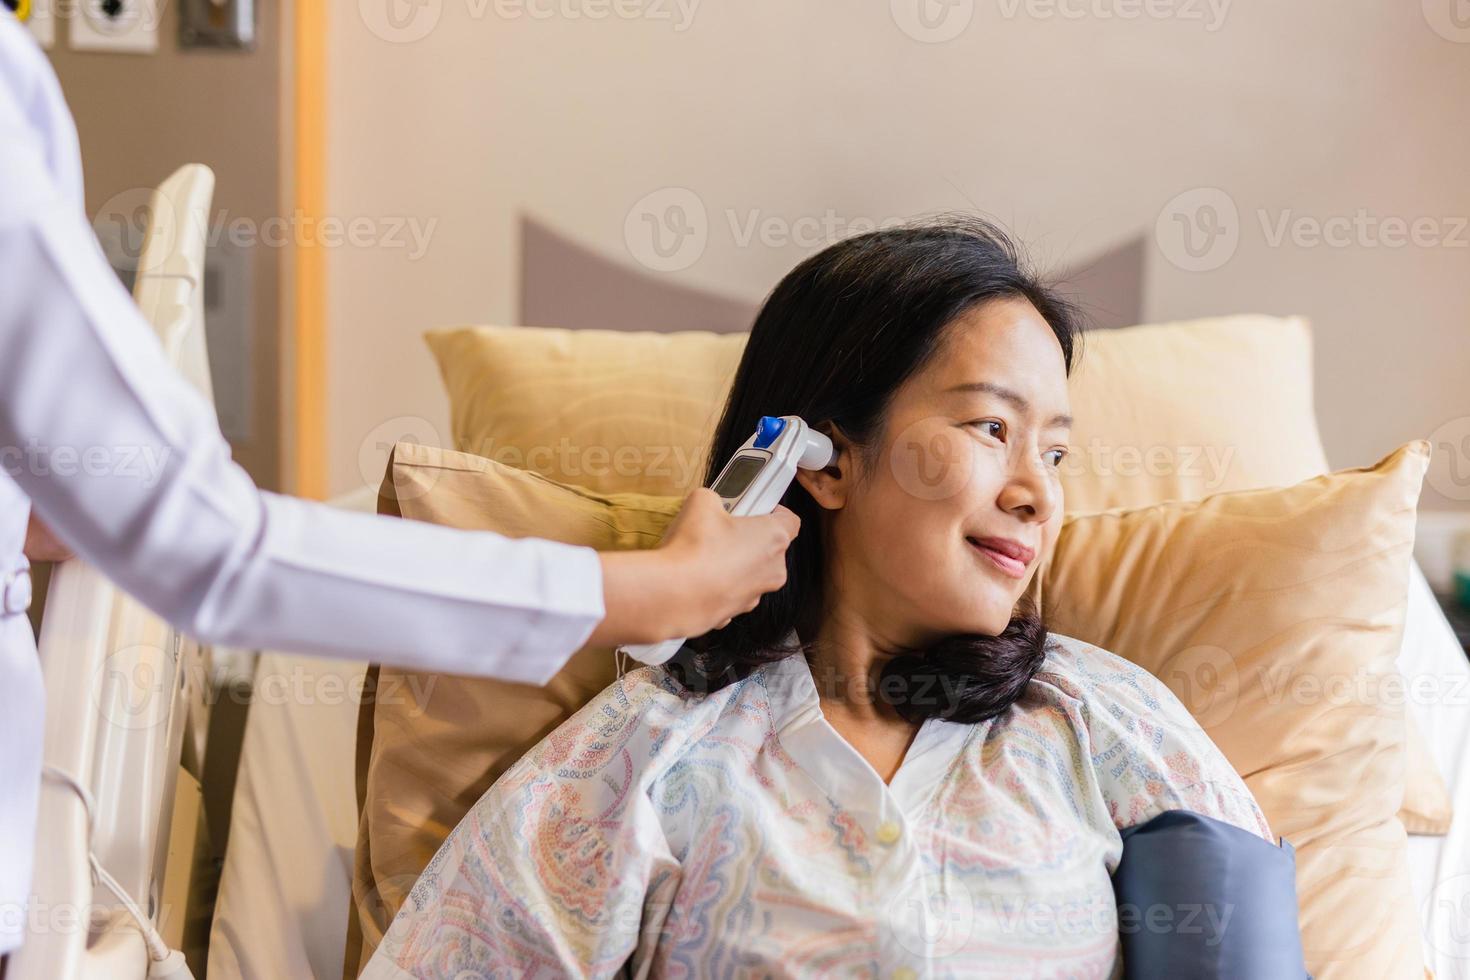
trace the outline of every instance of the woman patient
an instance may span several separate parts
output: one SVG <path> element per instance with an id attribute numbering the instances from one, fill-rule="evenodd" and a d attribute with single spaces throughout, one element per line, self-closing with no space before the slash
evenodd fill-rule
<path id="1" fill-rule="evenodd" d="M 1067 379 L 1081 339 L 1072 309 L 1023 267 L 1012 244 L 993 226 L 970 221 L 882 231 L 846 240 L 803 262 L 776 287 L 757 318 L 712 445 L 710 479 L 751 434 L 760 415 L 798 415 L 831 436 L 838 456 L 824 471 L 801 471 L 783 502 L 803 518 L 784 587 L 662 666 L 627 673 L 519 761 L 478 801 L 428 865 L 365 973 L 365 977 L 756 976 L 875 976 L 1106 977 L 1120 972 L 1120 923 L 1110 877 L 1123 851 L 1119 831 L 1169 809 L 1192 810 L 1274 839 L 1247 787 L 1174 696 L 1153 676 L 1105 650 L 1046 630 L 1023 594 L 1056 540 L 1064 512 L 1059 473 L 1069 436 Z M 1197 928 L 1225 927 L 1203 916 Z"/>

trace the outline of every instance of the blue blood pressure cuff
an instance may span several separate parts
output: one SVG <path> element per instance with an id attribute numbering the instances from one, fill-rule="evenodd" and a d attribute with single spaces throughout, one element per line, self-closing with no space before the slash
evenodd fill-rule
<path id="1" fill-rule="evenodd" d="M 1304 967 L 1297 912 L 1294 847 L 1282 837 L 1278 847 L 1253 833 L 1211 817 L 1183 810 L 1169 810 L 1121 832 L 1123 852 L 1113 878 L 1125 978 L 1250 978 L 1254 980 L 1311 980 Z"/>

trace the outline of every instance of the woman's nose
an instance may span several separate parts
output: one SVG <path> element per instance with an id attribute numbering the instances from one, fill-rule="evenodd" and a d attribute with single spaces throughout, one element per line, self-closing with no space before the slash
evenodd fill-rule
<path id="1" fill-rule="evenodd" d="M 1006 483 L 1002 490 L 1001 507 L 1035 522 L 1042 523 L 1048 520 L 1061 501 L 1061 486 L 1056 474 L 1047 472 L 1048 463 L 1029 454 L 1022 454 L 1024 458 L 1018 459 L 1011 463 Z"/>

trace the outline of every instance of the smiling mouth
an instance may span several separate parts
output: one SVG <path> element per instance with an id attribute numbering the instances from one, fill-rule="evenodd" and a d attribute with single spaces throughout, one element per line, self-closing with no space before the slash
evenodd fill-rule
<path id="1" fill-rule="evenodd" d="M 1017 579 L 1023 578 L 1026 572 L 1026 564 L 1017 559 L 980 544 L 976 539 L 966 537 L 967 544 L 978 554 L 1007 576 Z"/>

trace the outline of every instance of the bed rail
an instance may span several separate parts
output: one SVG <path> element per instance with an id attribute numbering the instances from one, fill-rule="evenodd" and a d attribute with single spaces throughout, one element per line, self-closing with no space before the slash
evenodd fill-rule
<path id="1" fill-rule="evenodd" d="M 56 567 L 48 590 L 38 645 L 47 694 L 44 760 L 48 773 L 42 785 L 33 904 L 26 942 L 12 958 L 6 980 L 131 980 L 148 976 L 149 959 L 142 934 L 110 890 L 93 880 L 91 854 L 162 933 L 175 932 L 186 910 L 163 907 L 162 892 L 174 795 L 185 734 L 199 725 L 208 703 L 204 650 L 117 589 L 93 568 L 75 558 Z M 172 364 L 213 403 L 203 311 L 204 258 L 215 176 L 197 163 L 174 172 L 152 195 L 148 233 L 139 260 L 134 296 Z"/>

